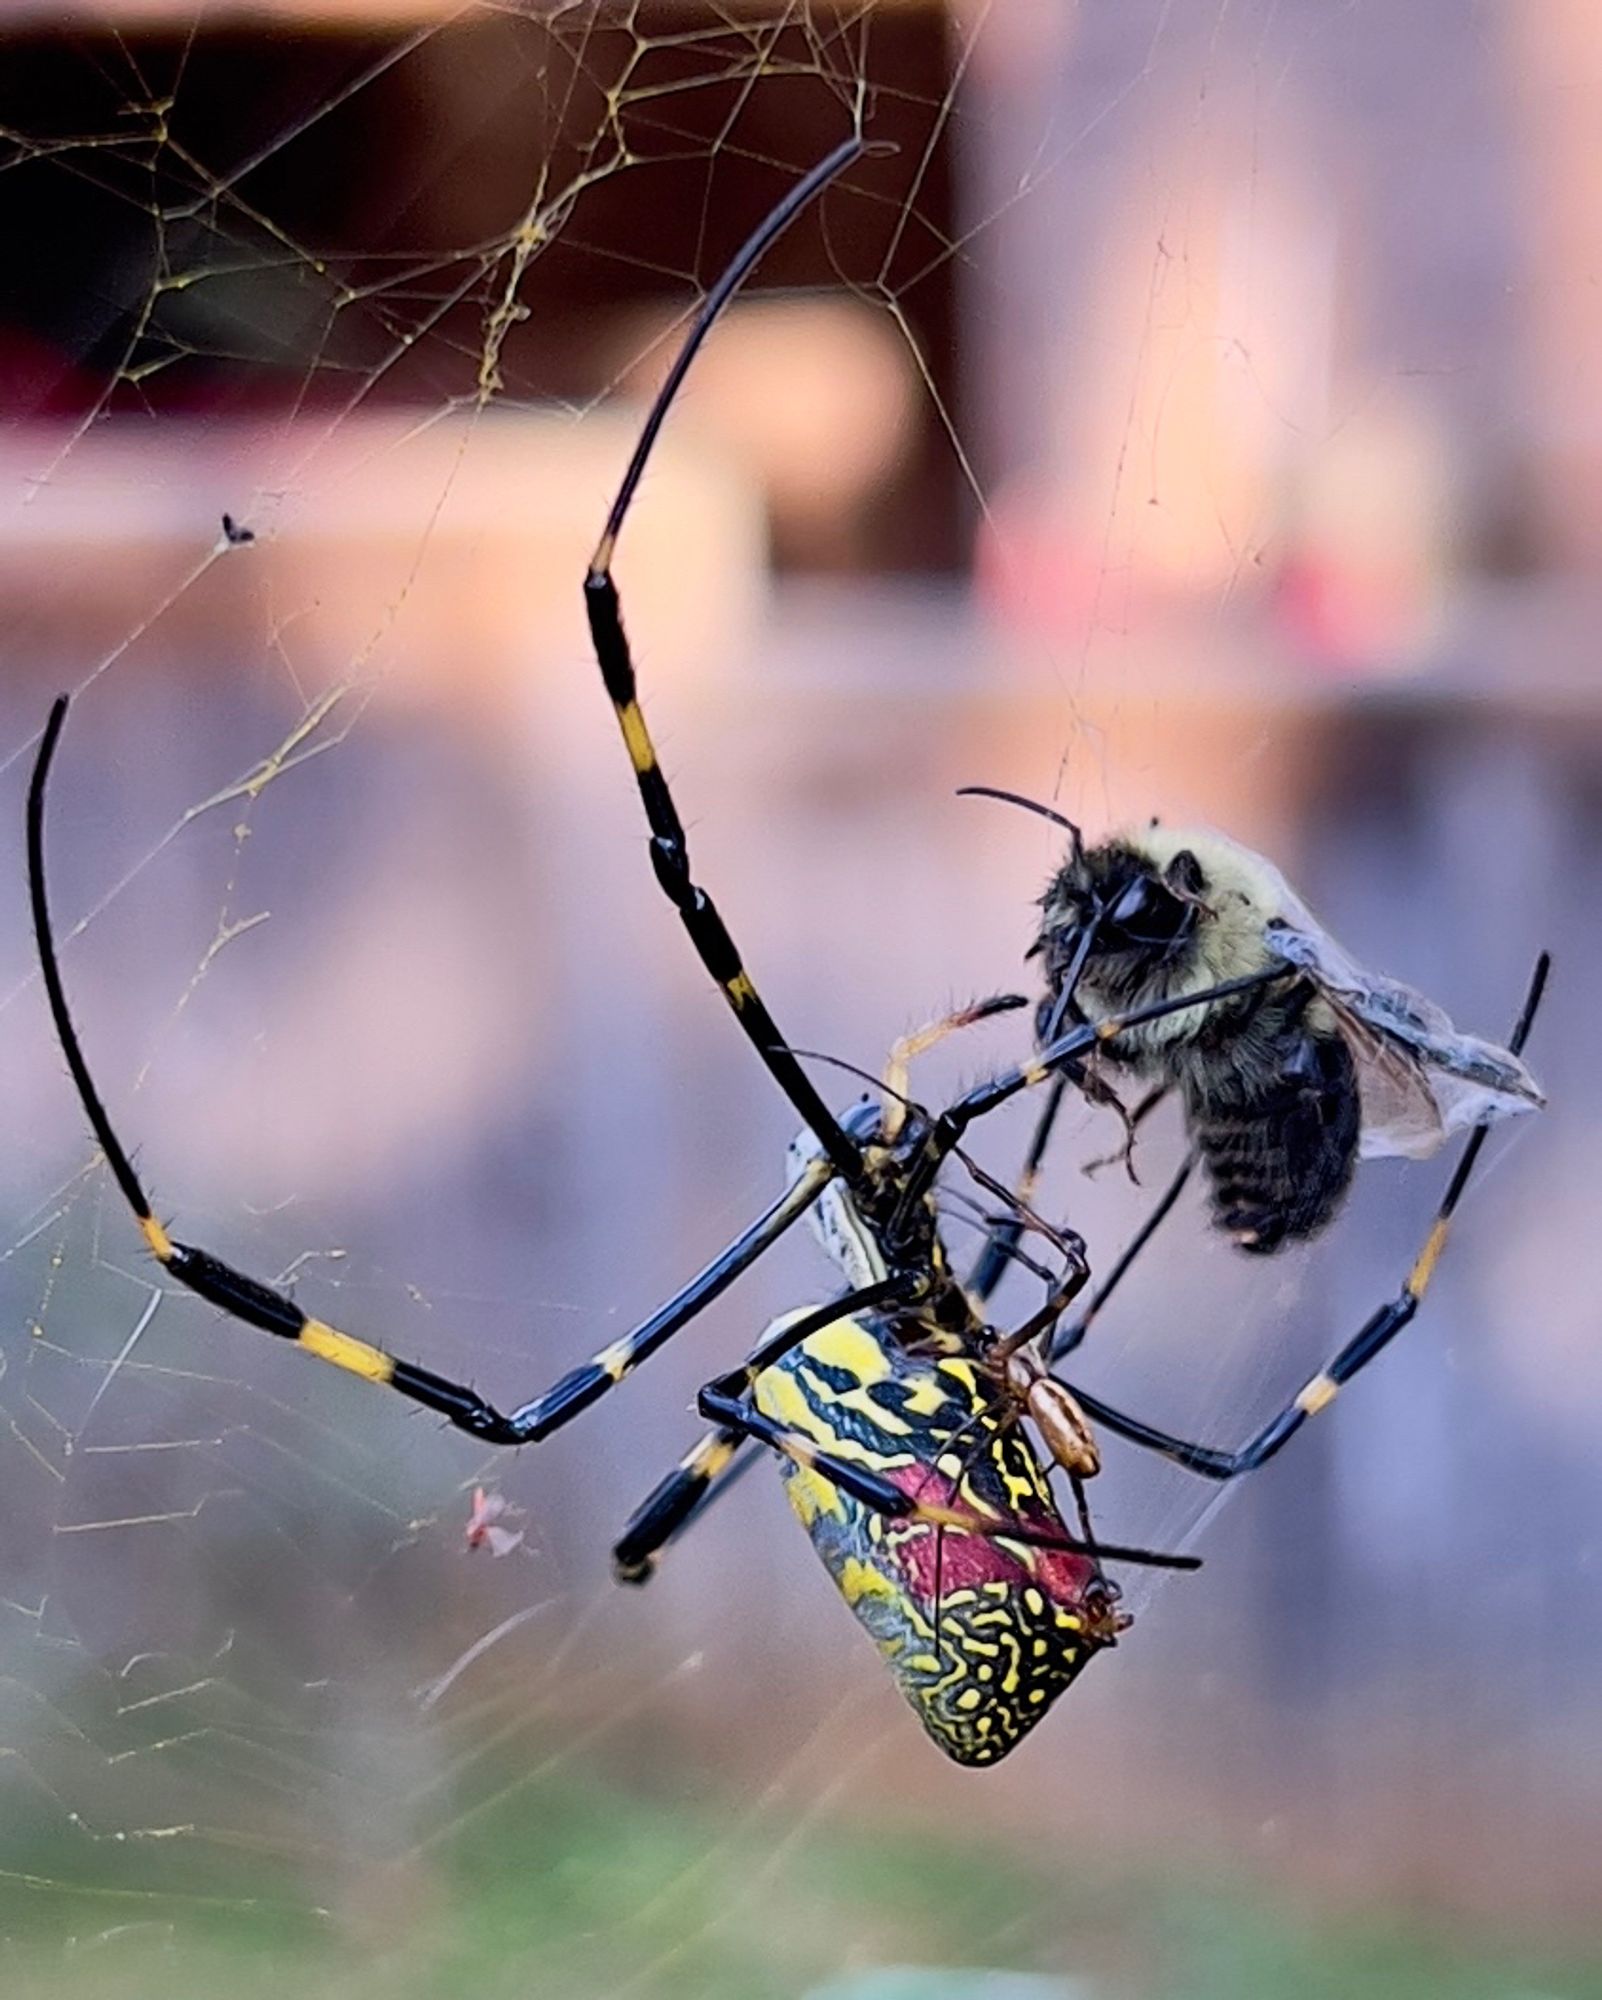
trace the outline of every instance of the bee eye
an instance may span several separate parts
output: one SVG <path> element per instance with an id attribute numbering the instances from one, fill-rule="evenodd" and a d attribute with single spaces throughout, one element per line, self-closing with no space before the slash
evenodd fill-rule
<path id="1" fill-rule="evenodd" d="M 1101 927 L 1101 939 L 1112 949 L 1140 948 L 1166 950 L 1188 934 L 1196 919 L 1193 906 L 1172 894 L 1161 882 L 1143 874 L 1129 882 L 1108 909 Z"/>
<path id="2" fill-rule="evenodd" d="M 1128 884 L 1110 910 L 1108 920 L 1113 927 L 1124 928 L 1146 912 L 1150 902 L 1152 885 L 1146 877 L 1138 876 Z"/>

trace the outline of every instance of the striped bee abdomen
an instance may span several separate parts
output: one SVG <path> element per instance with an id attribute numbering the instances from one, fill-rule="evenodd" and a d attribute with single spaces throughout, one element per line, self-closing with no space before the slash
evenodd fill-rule
<path id="1" fill-rule="evenodd" d="M 1223 1066 L 1192 1070 L 1184 1085 L 1188 1126 L 1208 1172 L 1215 1223 L 1242 1248 L 1260 1255 L 1317 1234 L 1333 1216 L 1349 1186 L 1357 1160 L 1361 1122 L 1361 1098 L 1353 1057 L 1340 1030 L 1316 1031 L 1299 1024 L 1290 1030 L 1248 1086 Z"/>

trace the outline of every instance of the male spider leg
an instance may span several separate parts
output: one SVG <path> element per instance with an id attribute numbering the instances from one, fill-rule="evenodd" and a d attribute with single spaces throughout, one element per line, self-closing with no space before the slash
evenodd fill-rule
<path id="1" fill-rule="evenodd" d="M 967 1290 L 981 1307 L 993 1297 L 1020 1242 L 1024 1226 L 1023 1217 L 1014 1212 L 999 1219 L 987 1237 L 967 1279 Z M 1021 1202 L 1032 1203 L 1039 1174 L 1069 1084 L 1066 1075 L 1054 1077 L 1015 1186 Z"/>
<path id="2" fill-rule="evenodd" d="M 998 1218 L 968 1281 L 968 1290 L 982 1306 L 992 1297 L 1020 1238 L 1023 1221 L 1016 1213 Z M 1016 1187 L 1024 1202 L 1032 1201 L 1040 1169 L 1067 1086 L 1068 1078 L 1060 1072 L 1052 1084 Z M 1139 1234 L 1077 1324 L 1079 1340 L 1134 1257 L 1177 1198 L 1190 1171 L 1188 1162 L 1161 1202 L 1152 1221 Z M 1092 1162 L 1084 1171 L 1127 1155 L 1135 1132 L 1167 1094 L 1161 1086 L 1147 1094 L 1125 1117 L 1126 1135 L 1125 1147 L 1109 1161 Z M 1067 1350 L 1054 1341 L 1053 1354 Z"/>
<path id="3" fill-rule="evenodd" d="M 289 1295 L 230 1266 L 207 1250 L 176 1241 L 155 1216 L 150 1201 L 116 1133 L 89 1072 L 65 996 L 48 906 L 43 845 L 44 806 L 48 777 L 68 706 L 65 695 L 52 706 L 28 788 L 27 833 L 30 899 L 41 967 L 54 1029 L 91 1128 L 155 1258 L 178 1282 L 241 1322 L 291 1342 L 328 1364 L 393 1389 L 446 1417 L 453 1425 L 490 1444 L 512 1446 L 538 1441 L 578 1414 L 628 1374 L 721 1293 L 815 1202 L 834 1174 L 826 1159 L 812 1159 L 772 1205 L 684 1288 L 637 1328 L 567 1375 L 546 1394 L 506 1415 L 471 1388 L 408 1362 L 306 1313 Z"/>
<path id="4" fill-rule="evenodd" d="M 1412 1321 L 1423 1299 L 1449 1237 L 1455 1212 L 1483 1149 L 1490 1125 L 1482 1123 L 1472 1132 L 1447 1187 L 1427 1237 L 1398 1295 L 1380 1307 L 1324 1368 L 1306 1383 L 1290 1403 L 1239 1450 L 1227 1451 L 1181 1439 L 1131 1417 L 1075 1387 L 1073 1393 L 1097 1422 L 1133 1443 L 1159 1453 L 1202 1476 L 1223 1482 L 1253 1471 L 1275 1456 L 1308 1420 L 1332 1404 L 1339 1390 L 1367 1365 Z M 1543 952 L 1537 960 L 1525 1002 L 1508 1047 L 1516 1055 L 1522 1052 L 1550 970 L 1550 955 Z"/>
<path id="5" fill-rule="evenodd" d="M 1195 1165 L 1195 1154 L 1187 1154 L 1161 1198 L 1119 1257 L 1106 1277 L 1093 1292 L 1084 1309 L 1070 1326 L 1061 1330 L 1053 1337 L 1047 1352 L 1048 1364 L 1054 1363 L 1080 1347 L 1094 1321 L 1175 1205 L 1188 1182 Z"/>
<path id="6" fill-rule="evenodd" d="M 700 345 L 739 284 L 795 216 L 865 149 L 857 136 L 841 144 L 803 178 L 751 236 L 710 291 L 649 414 L 584 580 L 585 604 L 595 654 L 631 762 L 650 831 L 650 853 L 658 884 L 679 914 L 697 954 L 733 1010 L 740 1027 L 802 1121 L 811 1129 L 838 1173 L 854 1185 L 861 1181 L 862 1156 L 804 1072 L 761 998 L 710 895 L 692 879 L 687 838 L 639 703 L 636 673 L 622 623 L 619 594 L 611 570 L 617 539 L 661 425 Z"/>
<path id="7" fill-rule="evenodd" d="M 1046 1442 L 1056 1463 L 1070 1472 L 1079 1506 L 1085 1508 L 1081 1477 L 1071 1469 L 1077 1456 L 1082 1474 L 1099 1470 L 1099 1455 L 1083 1421 L 1083 1399 L 1051 1371 L 1055 1363 L 1082 1343 L 1091 1325 L 1178 1200 L 1194 1166 L 1194 1156 L 1187 1156 L 1165 1193 L 1071 1326 L 1051 1335 L 1040 1364 L 1045 1401 L 1038 1407 L 1029 1397 L 1015 1407 L 1012 1421 L 1027 1412 Z M 1017 1331 L 996 1341 L 990 1351 L 992 1360 L 1003 1358 L 1048 1332 L 1078 1288 L 1064 1288 L 1060 1296 Z M 1089 1462 L 1083 1460 L 1088 1446 Z"/>

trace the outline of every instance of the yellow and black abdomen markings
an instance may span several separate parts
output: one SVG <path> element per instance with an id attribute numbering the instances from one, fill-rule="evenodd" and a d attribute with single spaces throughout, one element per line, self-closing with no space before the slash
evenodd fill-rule
<path id="1" fill-rule="evenodd" d="M 889 1519 L 793 1452 L 783 1470 L 788 1498 L 843 1598 L 875 1641 L 895 1681 L 932 1740 L 952 1759 L 969 1766 L 997 1762 L 1026 1735 L 1110 1635 L 1089 1605 L 1099 1583 L 1095 1564 L 1084 1557 L 1045 1553 L 1007 1535 L 1012 1525 L 1025 1540 L 1053 1532 L 1070 1541 L 1028 1445 L 1015 1431 L 999 1427 L 988 1382 L 969 1359 L 909 1354 L 896 1340 L 892 1323 L 864 1315 L 822 1328 L 758 1378 L 753 1387 L 758 1404 L 796 1436 L 810 1436 L 818 1455 L 893 1477 L 909 1499 L 923 1482 L 943 1503 Z"/>
<path id="2" fill-rule="evenodd" d="M 1073 1681 L 1103 1642 L 1086 1635 L 1085 1620 L 1028 1583 L 996 1579 L 948 1594 L 941 1602 L 937 1648 L 893 1658 L 892 1671 L 932 1739 L 955 1761 L 969 1766 L 997 1762 L 1023 1739 Z"/>

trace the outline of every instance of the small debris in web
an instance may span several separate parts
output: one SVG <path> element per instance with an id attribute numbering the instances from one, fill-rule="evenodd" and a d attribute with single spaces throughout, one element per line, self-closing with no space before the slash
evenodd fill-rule
<path id="1" fill-rule="evenodd" d="M 469 1517 L 464 1536 L 466 1548 L 471 1551 L 487 1546 L 496 1558 L 508 1554 L 524 1541 L 524 1532 L 520 1529 L 514 1530 L 501 1523 L 521 1517 L 522 1510 L 514 1507 L 499 1493 L 488 1493 L 481 1487 L 475 1487 Z"/>
<path id="2" fill-rule="evenodd" d="M 236 521 L 232 515 L 225 512 L 222 516 L 222 532 L 227 543 L 234 547 L 249 545 L 256 539 L 254 530 Z"/>

